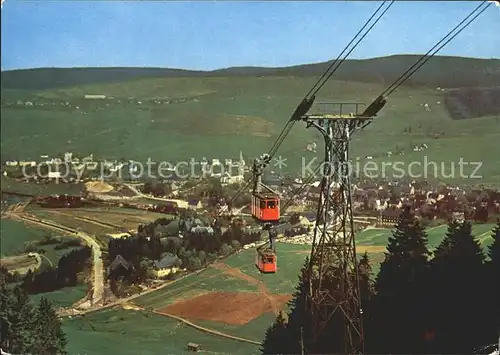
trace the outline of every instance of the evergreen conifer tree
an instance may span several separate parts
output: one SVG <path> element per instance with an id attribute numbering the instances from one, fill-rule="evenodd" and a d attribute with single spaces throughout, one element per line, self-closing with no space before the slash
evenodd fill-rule
<path id="1" fill-rule="evenodd" d="M 20 354 L 55 355 L 66 354 L 65 348 L 66 344 L 65 336 L 61 328 L 61 324 L 54 310 L 50 304 L 46 299 L 42 298 L 37 308 L 33 307 L 25 290 L 20 287 L 9 288 L 4 284 L 0 284 L 0 348 L 4 351 L 14 354 Z"/>
<path id="2" fill-rule="evenodd" d="M 4 285 L 1 290 L 1 296 L 2 300 L 0 308 L 1 328 L 1 348 L 12 353 L 19 354 L 30 352 L 33 339 L 33 320 L 34 312 L 33 307 L 29 300 L 28 296 L 24 290 L 17 286 L 13 289 L 9 289 Z"/>
<path id="3" fill-rule="evenodd" d="M 12 321 L 11 318 L 11 309 L 14 302 L 12 295 L 5 282 L 0 283 L 0 349 L 8 351 L 10 350 L 10 338 Z"/>
<path id="4" fill-rule="evenodd" d="M 42 298 L 37 308 L 35 319 L 35 338 L 32 353 L 43 355 L 49 355 L 56 354 L 58 355 L 67 354 L 66 349 L 67 341 L 64 332 L 62 331 L 61 322 L 58 318 L 51 304 L 46 298 Z"/>
<path id="5" fill-rule="evenodd" d="M 424 337 L 427 326 L 426 302 L 428 296 L 426 292 L 427 287 L 428 263 L 429 252 L 427 248 L 427 237 L 424 228 L 409 207 L 405 207 L 401 215 L 400 220 L 388 241 L 387 250 L 375 283 L 376 294 L 370 307 L 369 324 L 366 331 L 368 351 L 376 353 L 417 353 L 425 352 L 425 341 Z"/>
<path id="6" fill-rule="evenodd" d="M 299 275 L 299 281 L 295 291 L 289 304 L 290 310 L 288 316 L 288 321 L 284 330 L 279 326 L 275 327 L 279 320 L 268 329 L 262 348 L 263 354 L 286 354 L 301 353 L 301 346 L 300 342 L 301 336 L 301 328 L 305 328 L 305 330 L 309 330 L 310 319 L 306 311 L 305 304 L 308 291 L 307 271 L 309 266 L 309 260 L 307 257 Z M 281 330 L 287 335 L 279 335 Z M 279 342 L 275 341 L 279 338 Z"/>
<path id="7" fill-rule="evenodd" d="M 28 294 L 24 290 L 19 287 L 13 289 L 14 303 L 11 311 L 17 321 L 12 326 L 12 338 L 15 342 L 11 348 L 13 353 L 25 353 L 30 350 L 33 342 L 34 317 L 34 310 L 33 306 L 30 302 Z"/>
<path id="8" fill-rule="evenodd" d="M 496 279 L 497 282 L 500 282 L 500 221 L 499 219 L 496 226 L 492 232 L 492 236 L 493 241 L 489 248 L 488 255 L 491 261 L 492 269 L 493 270 L 499 273 Z"/>
<path id="9" fill-rule="evenodd" d="M 367 252 L 365 252 L 358 263 L 360 295 L 362 307 L 370 300 L 374 293 L 372 278 L 372 268 L 369 257 Z"/>
<path id="10" fill-rule="evenodd" d="M 261 350 L 263 354 L 277 354 L 282 353 L 282 350 L 286 344 L 288 339 L 287 326 L 285 318 L 283 312 L 280 312 L 276 318 L 275 322 L 267 329 L 264 341 Z"/>
<path id="11" fill-rule="evenodd" d="M 492 236 L 493 241 L 489 248 L 488 255 L 490 259 L 488 263 L 490 283 L 490 299 L 491 315 L 492 315 L 491 324 L 492 331 L 496 331 L 496 335 L 500 338 L 500 266 L 500 219 L 499 219 L 496 226 L 493 231 Z"/>
<path id="12" fill-rule="evenodd" d="M 433 299 L 433 321 L 436 337 L 433 352 L 446 353 L 465 353 L 470 352 L 476 347 L 483 345 L 488 338 L 487 333 L 487 320 L 484 300 L 487 294 L 485 284 L 485 257 L 480 245 L 473 237 L 471 225 L 468 221 L 461 223 L 453 221 L 448 224 L 448 230 L 443 240 L 436 250 L 434 258 L 431 263 Z"/>

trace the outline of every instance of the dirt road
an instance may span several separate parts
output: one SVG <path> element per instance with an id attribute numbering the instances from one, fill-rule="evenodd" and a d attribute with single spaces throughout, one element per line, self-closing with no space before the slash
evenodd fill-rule
<path id="1" fill-rule="evenodd" d="M 137 195 L 131 198 L 136 198 L 140 197 L 141 198 L 146 198 L 146 199 L 162 201 L 166 202 L 173 201 L 170 199 L 156 197 L 149 195 L 143 193 L 137 189 L 134 185 L 130 184 L 123 184 L 127 187 L 133 192 Z"/>
<path id="2" fill-rule="evenodd" d="M 88 245 L 92 247 L 93 255 L 93 287 L 92 304 L 95 304 L 99 302 L 103 299 L 104 287 L 104 271 L 103 266 L 102 253 L 99 244 L 89 235 L 83 232 L 77 232 L 77 236 L 85 241 Z"/>

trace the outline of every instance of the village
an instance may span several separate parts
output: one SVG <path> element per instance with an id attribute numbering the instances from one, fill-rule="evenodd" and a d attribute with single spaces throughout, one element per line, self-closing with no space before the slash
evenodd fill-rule
<path id="1" fill-rule="evenodd" d="M 251 172 L 241 150 L 238 159 L 201 159 L 197 167 L 197 171 L 192 170 L 183 175 L 176 165 L 166 170 L 168 174 L 163 177 L 134 174 L 138 170 L 137 165 L 141 162 L 94 159 L 93 154 L 80 158 L 75 153 L 67 152 L 61 157 L 40 156 L 40 160 L 9 160 L 4 162 L 1 172 L 4 176 L 26 184 L 86 183 L 87 188 L 80 194 L 84 199 L 109 203 L 113 202 L 119 206 L 134 206 L 145 209 L 163 210 L 175 208 L 188 209 L 192 208 L 207 212 L 215 207 L 224 208 L 224 199 L 228 199 L 248 178 Z M 402 206 L 409 205 L 425 220 L 448 219 L 455 215 L 463 215 L 464 218 L 487 222 L 495 219 L 500 212 L 500 191 L 481 187 L 467 187 L 426 181 L 404 180 L 386 181 L 382 179 L 378 181 L 359 178 L 354 180 L 352 190 L 353 210 L 356 215 L 377 218 L 380 223 L 393 223 L 399 214 Z M 318 198 L 321 191 L 319 178 L 305 185 L 302 178 L 270 171 L 263 174 L 262 183 L 278 193 L 282 201 L 287 204 L 287 212 L 307 213 L 314 215 Z M 250 188 L 238 199 L 233 207 L 244 213 L 250 199 Z M 221 200 L 214 204 L 206 191 L 209 184 Z M 133 203 L 138 198 L 149 198 L 151 203 Z M 63 170 L 62 166 L 68 167 L 70 171 Z M 158 163 L 148 162 L 153 166 Z"/>

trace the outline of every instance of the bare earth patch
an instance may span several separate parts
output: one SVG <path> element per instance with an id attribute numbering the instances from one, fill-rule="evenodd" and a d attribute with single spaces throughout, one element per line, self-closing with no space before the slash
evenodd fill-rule
<path id="1" fill-rule="evenodd" d="M 0 266 L 4 267 L 10 272 L 18 272 L 21 274 L 27 273 L 30 269 L 33 271 L 37 270 L 40 266 L 41 262 L 40 257 L 34 256 L 38 254 L 33 253 L 31 257 L 28 254 L 16 256 L 12 256 L 6 257 L 0 259 Z"/>
<path id="2" fill-rule="evenodd" d="M 114 188 L 110 185 L 103 182 L 87 182 L 86 184 L 85 182 L 85 187 L 88 192 L 95 193 L 104 193 L 112 191 Z"/>
<path id="3" fill-rule="evenodd" d="M 218 292 L 212 292 L 203 295 L 176 303 L 157 311 L 159 313 L 169 314 L 183 318 L 214 321 L 232 325 L 244 325 L 266 312 L 271 312 L 273 307 L 270 302 L 259 293 Z M 283 305 L 291 299 L 290 295 L 276 295 L 273 297 Z"/>
<path id="4" fill-rule="evenodd" d="M 384 246 L 368 246 L 362 245 L 364 246 L 358 245 L 356 248 L 356 252 L 359 253 L 366 253 L 364 252 L 371 253 L 382 253 L 386 251 L 386 247 Z"/>
<path id="5" fill-rule="evenodd" d="M 266 285 L 262 281 L 244 273 L 239 269 L 230 267 L 226 264 L 222 263 L 216 263 L 211 265 L 213 267 L 224 272 L 224 273 L 233 277 L 238 278 L 247 282 L 252 285 L 257 285 L 260 296 L 264 299 L 269 303 L 271 307 L 271 311 L 277 316 L 281 309 L 282 311 L 283 305 L 279 298 L 284 296 L 278 296 L 273 294 L 268 290 Z M 291 296 L 287 299 L 290 300 Z"/>

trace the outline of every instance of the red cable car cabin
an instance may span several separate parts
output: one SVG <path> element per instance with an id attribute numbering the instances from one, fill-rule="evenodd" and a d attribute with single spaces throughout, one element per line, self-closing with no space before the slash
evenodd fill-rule
<path id="1" fill-rule="evenodd" d="M 256 265 L 260 272 L 265 273 L 275 273 L 277 270 L 277 256 L 274 250 L 270 249 L 262 249 L 258 248 L 256 258 Z"/>
<path id="2" fill-rule="evenodd" d="M 252 216 L 260 221 L 269 222 L 275 221 L 279 221 L 280 217 L 280 200 L 277 194 L 273 193 L 255 193 L 252 195 L 251 208 Z"/>

